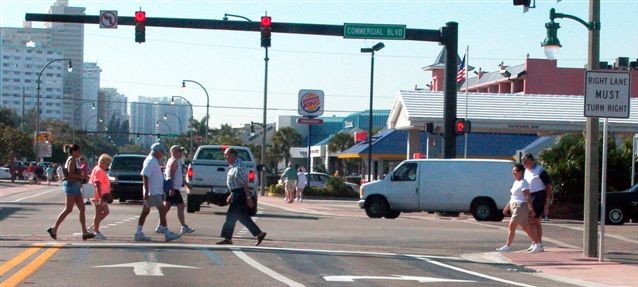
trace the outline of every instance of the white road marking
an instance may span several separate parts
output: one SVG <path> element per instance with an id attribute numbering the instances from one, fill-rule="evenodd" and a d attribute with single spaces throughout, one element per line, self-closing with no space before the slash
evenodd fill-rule
<path id="1" fill-rule="evenodd" d="M 243 261 L 252 267 L 265 274 L 278 281 L 283 283 L 287 286 L 294 287 L 305 287 L 304 285 L 298 282 L 292 280 L 258 262 L 247 255 L 242 251 L 237 248 L 231 249 L 234 254 Z"/>
<path id="2" fill-rule="evenodd" d="M 132 267 L 135 275 L 140 276 L 164 276 L 164 275 L 161 269 L 164 268 L 176 268 L 195 269 L 199 269 L 198 267 L 194 267 L 181 265 L 167 264 L 163 263 L 144 261 L 136 262 L 120 264 L 110 265 L 93 266 L 93 268 L 109 268 Z"/>
<path id="3" fill-rule="evenodd" d="M 295 213 L 303 213 L 315 215 L 334 216 L 337 214 L 333 214 L 316 211 L 308 209 L 292 209 L 274 204 L 267 203 L 263 202 L 260 202 L 259 204 L 268 206 L 276 208 Z"/>
<path id="4" fill-rule="evenodd" d="M 52 189 L 50 190 L 33 195 L 21 198 L 13 201 L 14 202 L 18 202 L 23 201 L 23 200 L 32 198 L 45 194 L 55 191 L 57 191 L 57 189 Z"/>
<path id="5" fill-rule="evenodd" d="M 477 281 L 451 279 L 430 277 L 414 276 L 395 275 L 393 276 L 353 276 L 343 275 L 341 276 L 323 276 L 324 280 L 331 282 L 353 282 L 356 280 L 385 280 L 408 281 L 416 281 L 420 283 L 459 283 L 473 283 Z"/>
<path id="6" fill-rule="evenodd" d="M 543 242 L 550 242 L 560 247 L 574 249 L 582 249 L 582 247 L 580 246 L 573 245 L 556 239 L 545 236 L 543 236 Z M 506 227 L 487 224 L 473 221 L 457 221 L 460 222 L 464 222 L 470 224 L 478 225 L 507 231 L 509 229 Z M 520 235 L 526 234 L 520 230 L 517 230 L 516 234 L 522 234 Z"/>
<path id="7" fill-rule="evenodd" d="M 606 232 L 604 237 L 608 237 L 616 239 L 630 243 L 638 244 L 638 240 L 631 239 L 623 236 L 612 234 L 610 234 Z M 543 224 L 553 226 L 574 230 L 581 231 L 582 233 L 583 229 L 582 227 L 570 226 L 561 224 L 545 223 Z"/>
<path id="8" fill-rule="evenodd" d="M 415 256 L 411 257 L 436 265 L 453 270 L 464 273 L 498 282 L 524 287 L 536 287 L 533 285 L 525 284 L 495 277 L 485 274 L 465 269 L 447 264 L 440 262 L 425 257 Z"/>

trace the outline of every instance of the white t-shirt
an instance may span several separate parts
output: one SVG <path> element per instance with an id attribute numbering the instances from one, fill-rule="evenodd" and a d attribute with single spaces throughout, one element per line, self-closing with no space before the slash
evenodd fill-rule
<path id="1" fill-rule="evenodd" d="M 512 186 L 511 191 L 511 197 L 510 202 L 513 203 L 523 203 L 527 202 L 527 201 L 523 192 L 523 190 L 529 190 L 529 184 L 523 179 L 519 180 L 515 180 Z"/>
<path id="2" fill-rule="evenodd" d="M 532 193 L 545 190 L 545 184 L 543 181 L 542 175 L 548 178 L 546 173 L 541 166 L 537 164 L 531 170 L 525 169 L 524 177 L 525 181 L 529 184 L 530 189 L 530 193 Z M 542 174 L 545 173 L 545 175 Z"/>
<path id="3" fill-rule="evenodd" d="M 182 165 L 180 161 L 176 159 L 172 160 L 175 161 L 177 166 L 173 180 L 173 189 L 176 190 L 180 190 L 183 184 L 183 172 Z M 170 169 L 167 163 L 167 166 L 165 170 L 165 178 L 171 178 L 170 175 Z"/>
<path id="4" fill-rule="evenodd" d="M 302 172 L 298 172 L 297 175 L 298 176 L 297 187 L 301 188 L 305 187 L 307 183 L 307 179 L 306 174 Z"/>
<path id="5" fill-rule="evenodd" d="M 148 186 L 150 189 L 149 194 L 154 195 L 163 195 L 163 190 L 164 178 L 158 161 L 151 153 L 144 161 L 142 170 L 141 175 L 148 177 L 148 182 L 149 180 Z"/>

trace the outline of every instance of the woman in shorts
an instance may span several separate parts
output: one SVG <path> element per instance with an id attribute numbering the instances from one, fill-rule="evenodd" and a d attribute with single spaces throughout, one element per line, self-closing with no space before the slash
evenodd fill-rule
<path id="1" fill-rule="evenodd" d="M 108 203 L 112 202 L 112 196 L 110 192 L 110 182 L 106 173 L 113 159 L 107 154 L 103 154 L 98 158 L 98 163 L 91 172 L 90 179 L 90 183 L 95 185 L 95 190 L 94 197 L 92 200 L 95 206 L 95 215 L 93 224 L 89 229 L 89 231 L 95 233 L 95 238 L 103 240 L 107 238 L 100 232 L 100 222 L 109 215 Z"/>
<path id="2" fill-rule="evenodd" d="M 533 210 L 531 205 L 529 184 L 523 179 L 525 168 L 522 164 L 517 164 L 512 168 L 512 173 L 514 180 L 511 190 L 511 198 L 508 204 L 504 207 L 503 211 L 504 215 L 508 215 L 511 211 L 511 216 L 508 228 L 508 237 L 505 245 L 496 249 L 496 251 L 503 252 L 511 252 L 511 246 L 515 237 L 516 229 L 519 224 L 528 234 L 534 243 L 535 241 L 529 233 L 528 222 L 528 218 Z"/>
<path id="3" fill-rule="evenodd" d="M 66 196 L 66 201 L 65 208 L 58 216 L 54 226 L 50 227 L 46 230 L 53 239 L 57 241 L 57 232 L 59 227 L 64 220 L 72 211 L 75 204 L 80 212 L 79 219 L 81 225 L 82 235 L 82 239 L 85 240 L 95 237 L 94 233 L 89 233 L 85 224 L 85 207 L 81 190 L 81 182 L 85 177 L 78 168 L 77 162 L 80 157 L 80 147 L 76 144 L 65 145 L 65 150 L 69 155 L 65 163 L 64 172 L 63 190 Z"/>

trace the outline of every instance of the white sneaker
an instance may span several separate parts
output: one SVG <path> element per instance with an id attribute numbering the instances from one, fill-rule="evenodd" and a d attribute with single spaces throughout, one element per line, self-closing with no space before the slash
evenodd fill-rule
<path id="1" fill-rule="evenodd" d="M 159 225 L 158 225 L 155 230 L 155 233 L 161 234 L 166 232 L 167 228 L 167 227 Z"/>
<path id="2" fill-rule="evenodd" d="M 180 232 L 181 234 L 188 233 L 192 233 L 196 230 L 194 229 L 193 229 L 187 226 L 182 226 Z"/>
<path id="3" fill-rule="evenodd" d="M 530 251 L 533 250 L 533 249 L 535 245 L 533 242 L 526 250 L 526 251 Z"/>
<path id="4" fill-rule="evenodd" d="M 91 226 L 87 228 L 87 232 L 90 233 L 96 233 L 93 227 L 94 226 Z"/>
<path id="5" fill-rule="evenodd" d="M 138 232 L 140 233 L 136 233 L 134 239 L 136 241 L 151 241 L 151 238 L 145 236 L 143 232 Z"/>
<path id="6" fill-rule="evenodd" d="M 178 239 L 181 237 L 181 234 L 177 234 L 170 231 L 167 231 L 165 234 L 165 239 L 167 242 L 170 241 Z"/>
<path id="7" fill-rule="evenodd" d="M 95 236 L 94 239 L 102 240 L 106 240 L 108 238 L 106 237 L 101 233 L 99 232 L 95 232 Z"/>
<path id="8" fill-rule="evenodd" d="M 535 244 L 533 248 L 528 252 L 531 253 L 536 253 L 541 252 L 543 251 L 541 246 L 537 244 Z"/>
<path id="9" fill-rule="evenodd" d="M 544 252 L 544 247 L 542 243 L 537 244 L 538 248 L 539 246 L 540 252 Z"/>
<path id="10" fill-rule="evenodd" d="M 497 248 L 496 247 L 496 251 L 501 252 L 511 252 L 511 247 L 507 245 L 504 245 L 504 246 Z"/>

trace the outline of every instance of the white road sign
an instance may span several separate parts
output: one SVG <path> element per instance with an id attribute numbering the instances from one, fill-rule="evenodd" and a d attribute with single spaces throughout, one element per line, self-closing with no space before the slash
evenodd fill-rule
<path id="1" fill-rule="evenodd" d="M 112 29 L 116 29 L 118 25 L 118 12 L 115 10 L 101 10 L 100 13 L 100 18 L 99 20 L 100 24 L 100 28 Z"/>
<path id="2" fill-rule="evenodd" d="M 614 118 L 629 118 L 630 114 L 630 74 L 626 72 L 594 71 L 587 71 L 585 75 L 585 93 L 584 116 L 589 117 Z"/>

